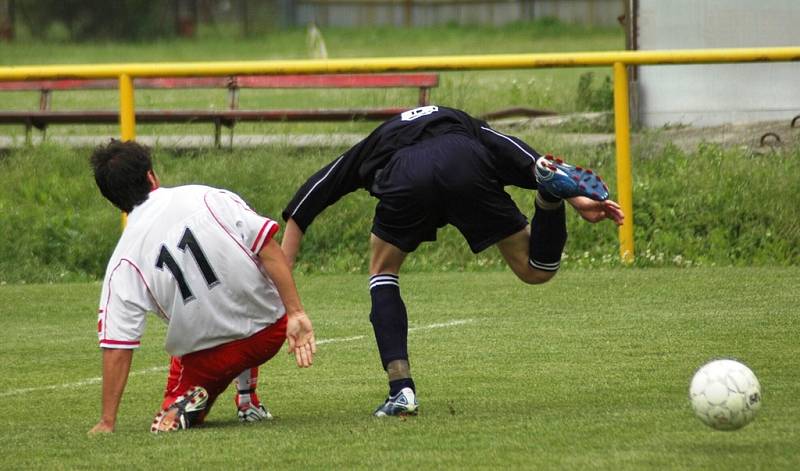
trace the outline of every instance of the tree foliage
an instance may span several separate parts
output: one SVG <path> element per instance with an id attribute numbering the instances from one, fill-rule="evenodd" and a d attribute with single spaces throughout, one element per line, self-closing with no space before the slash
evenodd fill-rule
<path id="1" fill-rule="evenodd" d="M 67 31 L 70 40 L 77 41 L 104 39 L 142 40 L 169 34 L 173 31 L 171 2 L 163 1 L 133 0 L 17 0 L 18 19 L 27 27 L 33 37 L 44 39 L 54 26 L 60 25 Z"/>

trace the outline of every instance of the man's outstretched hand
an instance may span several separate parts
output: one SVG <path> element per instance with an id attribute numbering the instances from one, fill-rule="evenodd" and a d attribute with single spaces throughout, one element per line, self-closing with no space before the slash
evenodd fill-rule
<path id="1" fill-rule="evenodd" d="M 313 357 L 316 352 L 315 338 L 312 325 L 310 320 L 304 312 L 299 312 L 288 315 L 286 335 L 289 345 L 289 354 L 294 353 L 298 367 L 310 367 L 313 363 Z"/>
<path id="2" fill-rule="evenodd" d="M 566 199 L 578 212 L 582 218 L 592 223 L 596 223 L 606 219 L 610 219 L 617 225 L 622 225 L 625 216 L 619 204 L 611 200 L 599 201 L 593 200 L 589 198 L 581 196 L 578 196 Z"/>
<path id="3" fill-rule="evenodd" d="M 114 432 L 114 425 L 105 422 L 101 421 L 93 427 L 88 433 L 89 436 L 94 435 L 112 433 Z"/>

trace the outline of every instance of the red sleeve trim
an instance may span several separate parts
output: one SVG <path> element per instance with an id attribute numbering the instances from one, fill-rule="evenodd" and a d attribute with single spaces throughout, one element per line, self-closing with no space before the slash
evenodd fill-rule
<path id="1" fill-rule="evenodd" d="M 257 255 L 261 250 L 273 237 L 278 231 L 280 227 L 276 222 L 268 219 L 267 220 L 259 232 L 252 246 L 251 247 L 251 251 Z"/>
<path id="2" fill-rule="evenodd" d="M 100 347 L 109 346 L 114 346 L 118 348 L 123 348 L 127 347 L 131 348 L 140 347 L 140 341 L 130 341 L 116 340 L 104 339 L 100 341 Z"/>

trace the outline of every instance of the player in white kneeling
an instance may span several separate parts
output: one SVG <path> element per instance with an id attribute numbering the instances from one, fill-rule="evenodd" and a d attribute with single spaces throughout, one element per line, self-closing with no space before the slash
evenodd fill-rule
<path id="1" fill-rule="evenodd" d="M 148 310 L 167 322 L 165 349 L 172 356 L 163 402 L 150 430 L 157 433 L 201 425 L 216 398 L 236 379 L 239 417 L 242 421 L 257 421 L 272 417 L 255 394 L 257 367 L 273 357 L 287 339 L 299 367 L 310 367 L 316 349 L 312 325 L 302 306 L 284 254 L 273 238 L 278 229 L 277 223 L 252 211 L 236 193 L 200 185 L 160 188 L 147 149 L 135 143 L 114 141 L 95 150 L 91 158 L 95 179 L 102 194 L 128 215 L 127 223 L 107 267 L 98 311 L 98 334 L 103 357 L 102 418 L 89 433 L 114 431 L 117 413 L 131 367 L 133 350 L 139 347 Z"/>

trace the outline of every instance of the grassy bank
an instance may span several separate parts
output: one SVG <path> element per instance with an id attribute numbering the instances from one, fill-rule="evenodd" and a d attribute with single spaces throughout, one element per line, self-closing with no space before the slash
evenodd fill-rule
<path id="1" fill-rule="evenodd" d="M 797 192 L 797 177 L 800 173 L 800 148 L 767 156 L 703 145 L 694 153 L 688 154 L 669 146 L 657 153 L 636 152 L 634 162 L 634 217 L 638 266 L 751 265 L 800 265 L 800 228 L 796 222 L 800 198 Z M 96 190 L 87 161 L 89 150 L 46 146 L 9 152 L 0 159 L 0 282 L 96 279 L 101 276 L 120 230 L 120 215 Z M 257 211 L 278 218 L 287 201 L 308 175 L 337 156 L 342 149 L 263 148 L 259 149 L 210 150 L 178 153 L 164 149 L 155 149 L 156 168 L 166 186 L 200 183 L 232 189 L 243 195 Z M 375 201 L 363 190 L 346 197 L 319 217 L 307 234 L 298 268 L 305 272 L 361 272 L 366 270 L 369 231 Z M 407 271 L 452 270 L 501 270 L 503 261 L 493 247 L 474 257 L 456 229 L 448 227 L 440 231 L 438 243 L 423 245 L 404 265 Z M 618 230 L 610 224 L 590 225 L 569 212 L 569 236 L 563 269 L 618 265 Z M 571 161 L 596 168 L 608 181 L 615 195 L 613 147 L 590 148 L 570 146 L 545 135 L 524 136 L 539 151 L 552 150 L 569 157 Z M 525 214 L 532 214 L 534 193 L 512 188 L 508 189 Z"/>

